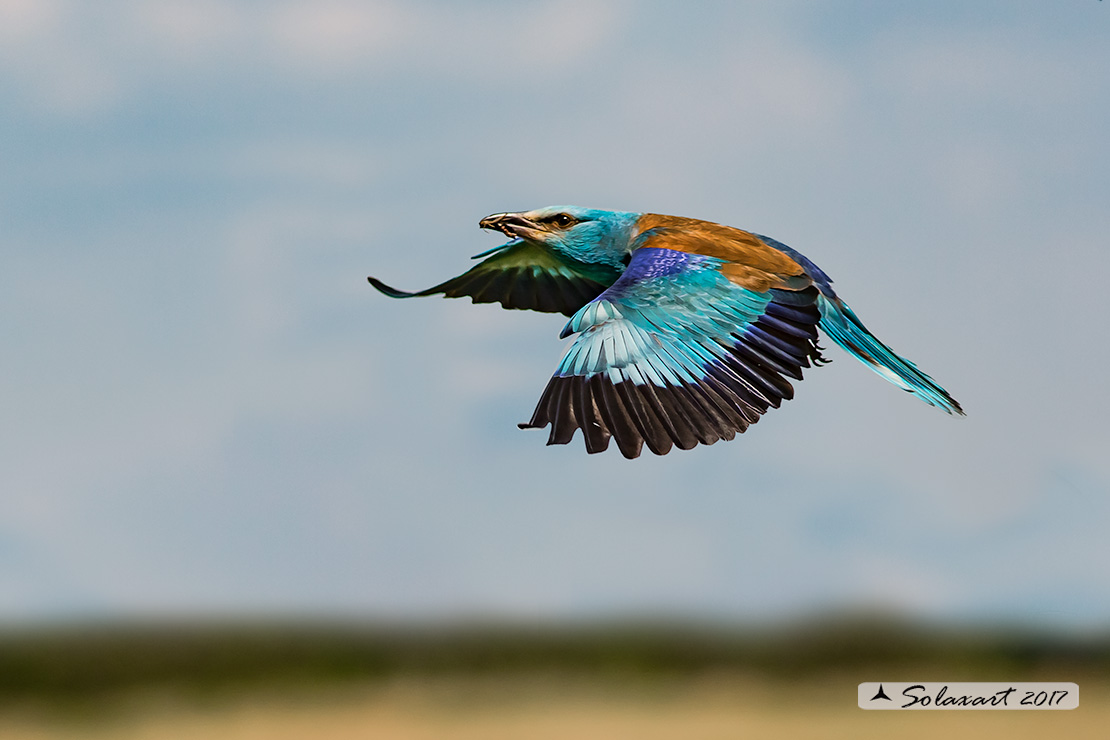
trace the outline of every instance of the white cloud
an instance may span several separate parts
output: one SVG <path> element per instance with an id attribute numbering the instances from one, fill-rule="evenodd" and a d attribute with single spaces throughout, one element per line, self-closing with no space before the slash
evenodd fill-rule
<path id="1" fill-rule="evenodd" d="M 167 63 L 203 63 L 212 53 L 221 53 L 236 46 L 242 47 L 250 42 L 252 18 L 248 10 L 240 4 L 219 0 L 162 0 L 154 3 L 144 2 L 117 5 L 113 14 L 120 27 L 121 38 L 116 41 L 144 48 L 149 62 L 162 59 Z"/>
<path id="2" fill-rule="evenodd" d="M 884 608 L 893 608 L 898 611 L 935 616 L 951 609 L 955 595 L 950 576 L 937 566 L 937 560 L 923 563 L 886 552 L 872 552 L 865 556 L 852 558 L 852 575 L 840 585 L 849 593 L 840 595 L 840 600 L 847 603 L 875 604 Z"/>
<path id="3" fill-rule="evenodd" d="M 307 70 L 315 74 L 407 74 L 461 76 L 519 80 L 541 71 L 580 65 L 614 33 L 623 3 L 561 0 L 493 7 L 477 4 L 412 4 L 385 2 L 360 3 L 344 0 L 323 2 L 288 2 L 274 7 L 259 20 L 265 33 L 263 52 L 270 60 L 296 74 Z"/>
<path id="4" fill-rule="evenodd" d="M 62 6 L 55 0 L 0 0 L 0 41 L 6 44 L 20 43 L 39 38 L 58 22 Z"/>
<path id="5" fill-rule="evenodd" d="M 80 41 L 79 36 L 95 37 L 97 30 L 91 28 L 78 33 L 71 4 L 63 0 L 29 3 L 18 0 L 6 0 L 0 4 L 0 82 L 9 82 L 37 107 L 65 113 L 102 107 L 116 100 L 120 91 L 118 81 L 107 66 Z"/>
<path id="6" fill-rule="evenodd" d="M 309 65 L 327 68 L 352 65 L 377 55 L 403 48 L 412 42 L 426 19 L 401 5 L 385 2 L 368 3 L 345 0 L 326 0 L 322 2 L 287 2 L 272 7 L 260 21 L 274 52 Z M 428 32 L 435 34 L 436 28 L 427 28 Z"/>
<path id="7" fill-rule="evenodd" d="M 225 0 L 150 3 L 121 0 L 90 5 L 68 0 L 38 3 L 5 0 L 0 4 L 1 80 L 7 78 L 37 110 L 76 116 L 105 110 L 146 91 L 167 89 L 184 79 L 235 80 L 248 85 L 262 69 L 282 74 L 286 85 L 311 84 L 321 79 L 371 78 L 401 74 L 418 75 L 478 76 L 492 80 L 525 78 L 542 70 L 577 65 L 612 33 L 618 18 L 617 4 L 562 0 L 493 9 L 480 5 L 435 5 L 345 0 L 299 0 L 253 5 Z"/>

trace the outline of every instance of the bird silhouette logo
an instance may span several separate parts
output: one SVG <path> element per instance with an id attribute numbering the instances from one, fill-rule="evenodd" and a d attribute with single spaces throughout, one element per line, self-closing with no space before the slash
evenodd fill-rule
<path id="1" fill-rule="evenodd" d="M 873 701 L 880 699 L 890 701 L 894 701 L 885 693 L 884 688 L 881 682 L 879 688 L 875 695 L 870 700 Z"/>

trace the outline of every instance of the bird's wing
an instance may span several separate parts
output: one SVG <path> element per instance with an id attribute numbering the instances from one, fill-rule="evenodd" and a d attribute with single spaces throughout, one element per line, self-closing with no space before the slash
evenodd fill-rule
<path id="1" fill-rule="evenodd" d="M 562 335 L 578 334 L 543 393 L 531 420 L 521 428 L 552 427 L 548 444 L 568 444 L 577 428 L 582 430 L 588 453 L 601 452 L 613 437 L 625 458 L 637 458 L 644 443 L 655 454 L 666 454 L 674 444 L 683 449 L 735 437 L 768 410 L 794 395 L 788 378 L 802 379 L 801 368 L 824 361 L 817 346 L 818 290 L 794 262 L 761 265 L 758 253 L 742 263 L 691 252 L 693 242 L 676 239 L 665 230 L 645 233 L 626 270 L 615 283 L 571 318 Z"/>
<path id="2" fill-rule="evenodd" d="M 584 275 L 543 248 L 528 241 L 516 239 L 494 250 L 491 256 L 463 274 L 427 289 L 415 292 L 397 290 L 373 277 L 367 278 L 372 285 L 387 296 L 398 298 L 443 294 L 447 297 L 471 296 L 473 303 L 499 303 L 506 308 L 561 313 L 569 316 L 600 294 L 608 286 Z"/>
<path id="3" fill-rule="evenodd" d="M 900 355 L 870 332 L 848 304 L 838 297 L 832 286 L 832 280 L 814 263 L 789 246 L 768 237 L 759 235 L 760 240 L 797 261 L 814 281 L 822 294 L 818 302 L 822 317 L 819 326 L 833 341 L 878 375 L 929 404 L 953 415 L 965 416 L 960 403 L 931 377 L 919 369 L 915 363 Z"/>

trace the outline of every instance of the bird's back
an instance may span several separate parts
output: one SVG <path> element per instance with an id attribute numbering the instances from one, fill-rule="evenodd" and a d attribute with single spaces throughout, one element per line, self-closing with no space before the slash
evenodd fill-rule
<path id="1" fill-rule="evenodd" d="M 660 247 L 712 257 L 726 261 L 720 270 L 733 282 L 755 292 L 764 292 L 772 288 L 788 288 L 794 290 L 804 288 L 810 280 L 803 265 L 784 252 L 770 245 L 754 233 L 716 223 L 689 218 L 649 213 L 640 217 L 637 224 L 639 231 L 638 241 Z"/>

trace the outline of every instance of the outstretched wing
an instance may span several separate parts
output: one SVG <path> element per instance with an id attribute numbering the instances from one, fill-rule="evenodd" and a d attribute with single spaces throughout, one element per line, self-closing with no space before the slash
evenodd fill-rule
<path id="1" fill-rule="evenodd" d="M 414 292 L 397 290 L 373 277 L 367 278 L 372 285 L 387 296 L 398 298 L 443 294 L 447 297 L 471 296 L 473 303 L 488 303 L 497 302 L 507 309 L 524 309 L 565 314 L 569 316 L 600 294 L 608 286 L 578 272 L 541 247 L 524 240 L 516 239 L 495 250 L 493 255 L 461 275 L 425 290 Z"/>
<path id="2" fill-rule="evenodd" d="M 736 262 L 686 251 L 644 246 L 633 252 L 629 266 L 614 284 L 573 316 L 562 334 L 579 333 L 538 402 L 533 418 L 521 428 L 552 427 L 548 444 L 567 444 L 581 428 L 588 453 L 604 451 L 613 437 L 625 458 L 638 457 L 644 444 L 657 455 L 666 454 L 674 445 L 684 449 L 735 437 L 767 411 L 794 395 L 788 378 L 802 379 L 801 368 L 824 361 L 817 345 L 818 291 L 805 276 L 762 273 L 754 282 Z"/>

